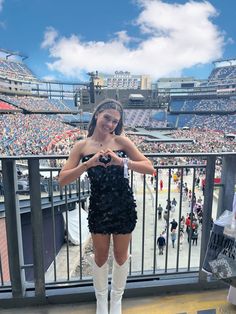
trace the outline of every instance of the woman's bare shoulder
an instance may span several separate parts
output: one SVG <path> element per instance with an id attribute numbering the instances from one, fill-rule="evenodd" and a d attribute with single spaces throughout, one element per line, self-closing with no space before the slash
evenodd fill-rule
<path id="1" fill-rule="evenodd" d="M 116 140 L 116 143 L 122 146 L 126 147 L 128 145 L 129 147 L 130 143 L 132 146 L 132 141 L 125 135 L 121 134 L 123 135 L 116 135 L 115 142 Z"/>
<path id="2" fill-rule="evenodd" d="M 87 139 L 83 139 L 83 140 L 78 141 L 74 144 L 73 149 L 75 151 L 79 151 L 81 155 L 82 153 L 83 155 L 84 148 L 86 147 L 87 143 Z"/>

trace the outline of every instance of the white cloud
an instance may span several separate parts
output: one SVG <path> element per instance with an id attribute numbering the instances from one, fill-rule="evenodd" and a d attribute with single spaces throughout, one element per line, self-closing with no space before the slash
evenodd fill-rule
<path id="1" fill-rule="evenodd" d="M 0 0 L 0 11 L 2 11 L 3 7 L 4 0 Z"/>
<path id="2" fill-rule="evenodd" d="M 48 48 L 53 46 L 54 44 L 55 46 L 55 42 L 58 36 L 58 32 L 52 27 L 47 27 L 46 31 L 44 35 L 44 39 L 41 45 L 41 48 Z"/>
<path id="3" fill-rule="evenodd" d="M 42 78 L 42 79 L 46 81 L 55 81 L 56 80 L 55 76 L 51 75 L 47 75 Z"/>
<path id="4" fill-rule="evenodd" d="M 94 41 L 86 42 L 80 40 L 79 36 L 72 35 L 68 38 L 59 36 L 56 30 L 50 27 L 46 30 L 44 40 L 41 46 L 49 49 L 51 58 L 55 60 L 48 64 L 49 69 L 58 71 L 67 77 L 76 78 L 81 77 L 82 72 L 97 70 L 104 73 L 114 73 L 115 70 L 125 70 L 129 71 L 133 74 L 149 74 L 154 78 L 166 76 L 180 75 L 183 69 L 192 67 L 196 65 L 208 63 L 222 56 L 224 45 L 224 38 L 223 34 L 211 20 L 217 16 L 217 11 L 209 2 L 205 1 L 201 2 L 189 1 L 184 4 L 170 4 L 160 0 L 140 0 L 136 2 L 141 7 L 141 12 L 134 24 L 140 29 L 140 41 L 136 47 L 131 46 L 132 39 L 125 30 L 117 31 L 112 40 L 106 42 L 102 41 Z"/>

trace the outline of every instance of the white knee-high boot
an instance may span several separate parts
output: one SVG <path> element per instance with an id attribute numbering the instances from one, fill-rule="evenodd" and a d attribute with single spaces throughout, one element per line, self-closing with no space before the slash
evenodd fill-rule
<path id="1" fill-rule="evenodd" d="M 112 274 L 111 291 L 110 310 L 110 314 L 121 314 L 122 312 L 122 308 L 121 303 L 124 290 L 126 283 L 129 267 L 129 258 L 121 265 L 118 264 L 114 257 L 113 264 Z"/>
<path id="2" fill-rule="evenodd" d="M 105 264 L 100 267 L 96 264 L 95 260 L 93 258 L 93 283 L 97 302 L 96 303 L 96 314 L 108 314 L 108 263 L 106 262 Z"/>
<path id="3" fill-rule="evenodd" d="M 230 286 L 227 298 L 228 301 L 234 305 L 236 305 L 236 288 L 232 286 Z"/>

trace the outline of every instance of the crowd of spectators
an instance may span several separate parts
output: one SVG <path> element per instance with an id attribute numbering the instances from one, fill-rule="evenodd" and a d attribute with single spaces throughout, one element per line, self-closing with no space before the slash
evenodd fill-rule
<path id="1" fill-rule="evenodd" d="M 229 152 L 236 152 L 236 143 L 234 140 L 225 138 L 224 133 L 210 130 L 211 129 L 190 129 L 188 130 L 175 130 L 171 132 L 170 136 L 177 139 L 191 139 L 194 141 L 191 143 L 174 143 L 152 142 L 148 142 L 144 140 L 148 138 L 147 137 L 135 135 L 129 135 L 132 141 L 138 146 L 140 150 L 146 153 L 181 153 L 185 152 L 194 153 L 206 153 Z"/>
<path id="2" fill-rule="evenodd" d="M 26 96 L 16 97 L 18 96 L 12 96 L 0 95 L 1 99 L 19 108 L 27 110 L 33 112 L 43 112 L 41 111 L 48 112 L 56 112 L 67 111 L 71 111 L 71 108 L 66 105 L 62 100 L 54 99 L 51 100 L 47 98 L 32 97 Z"/>
<path id="3" fill-rule="evenodd" d="M 236 69 L 235 65 L 229 65 L 231 66 L 227 66 L 217 67 L 214 69 L 209 77 L 209 81 L 221 80 L 225 80 L 231 78 L 235 78 L 236 76 Z"/>
<path id="4" fill-rule="evenodd" d="M 46 154 L 54 142 L 57 143 L 61 138 L 61 140 L 65 137 L 70 137 L 68 132 L 76 133 L 72 132 L 74 128 L 61 122 L 59 118 L 38 114 L 25 115 L 21 113 L 17 113 L 15 114 L 5 114 L 0 115 L 0 139 L 1 143 L 0 150 L 0 155 L 21 155 L 42 154 Z"/>
<path id="5" fill-rule="evenodd" d="M 194 99 L 172 100 L 170 104 L 170 111 L 173 112 L 179 111 L 183 112 L 196 111 L 223 111 L 221 112 L 228 111 L 236 111 L 236 100 L 234 97 L 226 98 L 221 98 L 217 97 L 219 98 L 203 99 Z"/>
<path id="6" fill-rule="evenodd" d="M 53 116 L 38 114 L 33 114 L 27 115 L 20 113 L 12 114 L 0 114 L 0 139 L 1 143 L 0 152 L 1 155 L 18 155 L 41 154 L 56 154 L 63 155 L 68 154 L 75 141 L 80 139 L 86 136 L 86 132 L 65 124 L 61 122 L 60 118 L 54 115 Z M 192 142 L 180 142 L 176 143 L 170 142 L 150 142 L 146 141 L 147 137 L 135 135 L 128 135 L 133 142 L 145 153 L 180 153 L 184 152 L 188 153 L 203 153 L 232 152 L 236 152 L 236 141 L 225 137 L 223 132 L 212 130 L 215 125 L 212 121 L 212 129 L 202 127 L 199 120 L 199 128 L 191 128 L 187 130 L 178 129 L 170 132 L 170 137 L 180 139 L 192 139 Z M 236 130 L 236 119 L 232 115 L 232 131 Z M 210 120 L 206 125 L 211 126 Z M 225 118 L 220 116 L 220 119 Z M 221 124 L 218 121 L 218 126 Z"/>
<path id="7" fill-rule="evenodd" d="M 217 99 L 213 99 L 187 100 L 183 101 L 183 105 L 181 109 L 181 111 L 236 111 L 236 99 L 232 98 L 227 99 L 225 98 L 215 98 Z"/>
<path id="8" fill-rule="evenodd" d="M 166 125 L 166 119 L 164 115 L 163 114 L 163 119 L 155 119 L 152 117 L 159 113 L 159 111 L 158 110 L 150 109 L 125 109 L 124 112 L 124 121 L 126 126 L 133 127 L 153 127 L 151 128 L 160 127 L 165 127 Z"/>
<path id="9" fill-rule="evenodd" d="M 198 129 L 206 128 L 210 130 L 220 131 L 229 132 L 235 132 L 236 128 L 236 114 L 223 115 L 219 115 L 214 114 L 210 115 L 193 115 L 193 116 L 190 120 L 186 122 L 185 126 L 192 128 L 200 128 Z"/>
<path id="10" fill-rule="evenodd" d="M 25 80 L 36 80 L 35 76 L 33 74 L 30 70 L 24 63 L 15 61 L 12 61 L 0 58 L 0 76 L 12 79 Z"/>

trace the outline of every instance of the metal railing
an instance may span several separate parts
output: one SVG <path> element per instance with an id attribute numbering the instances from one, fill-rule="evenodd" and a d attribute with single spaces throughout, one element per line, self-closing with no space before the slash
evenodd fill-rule
<path id="1" fill-rule="evenodd" d="M 56 177 L 60 170 L 59 167 L 41 167 L 41 163 L 64 160 L 68 156 L 25 156 L 21 157 L 1 157 L 1 184 L 3 188 L 0 198 L 0 226 L 2 236 L 0 250 L 0 299 L 13 303 L 20 298 L 24 303 L 28 298 L 29 292 L 31 297 L 45 303 L 48 298 L 48 290 L 54 296 L 53 288 L 64 294 L 63 289 L 71 287 L 79 287 L 76 293 L 82 293 L 92 286 L 91 272 L 89 268 L 89 258 L 86 251 L 90 246 L 90 236 L 87 230 L 86 214 L 88 210 L 89 184 L 87 178 L 79 179 L 62 189 L 57 184 Z M 128 282 L 133 287 L 141 287 L 146 282 L 152 282 L 152 288 L 157 287 L 161 288 L 171 281 L 171 286 L 175 282 L 174 289 L 178 290 L 181 285 L 186 284 L 186 278 L 196 286 L 209 284 L 209 277 L 201 271 L 212 224 L 212 217 L 216 217 L 226 209 L 231 209 L 236 179 L 236 153 L 223 153 L 219 154 L 145 154 L 155 162 L 156 176 L 152 183 L 149 176 L 142 175 L 135 173 L 130 173 L 130 183 L 133 189 L 137 204 L 138 220 L 130 245 L 131 258 Z M 181 244 L 181 218 L 188 213 L 191 221 L 191 227 L 196 215 L 196 198 L 200 194 L 203 200 L 201 222 L 198 228 L 198 245 L 193 245 L 191 237 L 187 234 L 184 227 L 185 242 Z M 28 183 L 28 190 L 19 190 L 18 160 L 25 160 L 26 172 L 25 179 Z M 167 207 L 166 219 L 158 217 L 157 207 L 160 203 L 166 210 L 166 204 L 170 203 L 174 196 L 177 202 L 175 212 Z M 166 244 L 163 256 L 158 255 L 157 240 L 159 233 L 165 230 Z M 178 221 L 177 237 L 173 249 L 170 232 L 171 221 L 174 217 Z M 76 222 L 74 240 L 71 234 L 72 221 Z M 184 189 L 186 183 L 192 193 L 187 195 Z M 204 183 L 204 192 L 201 185 L 197 184 L 197 177 Z M 221 183 L 215 183 L 216 171 Z M 49 177 L 45 180 L 42 175 L 46 172 Z M 176 183 L 172 176 L 178 174 Z M 160 180 L 164 181 L 164 187 L 160 186 Z"/>

